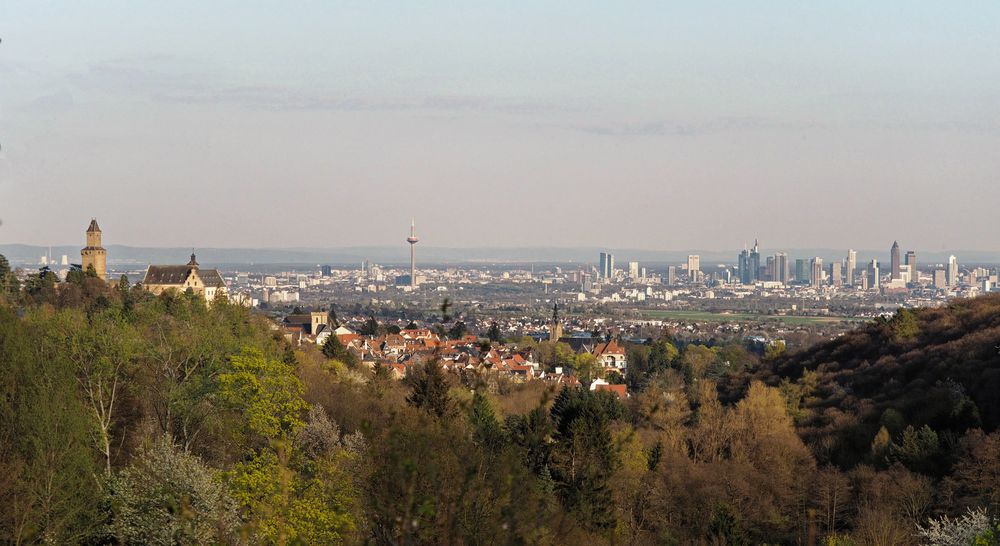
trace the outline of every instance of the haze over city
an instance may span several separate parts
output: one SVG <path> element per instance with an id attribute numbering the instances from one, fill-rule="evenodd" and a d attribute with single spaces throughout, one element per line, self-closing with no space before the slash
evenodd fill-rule
<path id="1" fill-rule="evenodd" d="M 604 246 L 661 250 L 736 249 L 758 237 L 772 248 L 885 248 L 894 238 L 920 250 L 1000 249 L 994 206 L 1000 199 L 1000 49 L 997 2 L 771 3 L 763 7 L 701 2 L 697 8 L 646 3 L 625 8 L 588 2 L 479 6 L 444 3 L 339 2 L 302 4 L 291 14 L 283 5 L 239 2 L 85 5 L 34 2 L 4 4 L 0 15 L 0 243 L 74 244 L 81 224 L 94 215 L 114 229 L 114 243 L 140 246 L 333 247 L 400 244 L 412 215 L 426 244 L 447 247 L 508 246 Z"/>

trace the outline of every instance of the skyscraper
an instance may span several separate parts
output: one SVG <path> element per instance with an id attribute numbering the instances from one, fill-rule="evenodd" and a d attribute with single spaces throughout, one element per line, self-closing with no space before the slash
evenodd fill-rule
<path id="1" fill-rule="evenodd" d="M 667 277 L 666 281 L 668 286 L 672 286 L 677 284 L 677 266 L 668 266 L 667 271 Z"/>
<path id="2" fill-rule="evenodd" d="M 846 278 L 847 284 L 853 286 L 855 282 L 855 273 L 857 266 L 857 255 L 855 250 L 850 249 L 847 256 L 846 271 Z"/>
<path id="3" fill-rule="evenodd" d="M 605 282 L 609 281 L 613 278 L 615 273 L 614 258 L 613 254 L 606 252 L 602 252 L 600 255 L 600 264 L 598 274 L 599 277 L 605 280 Z"/>
<path id="4" fill-rule="evenodd" d="M 880 282 L 879 275 L 880 277 L 879 269 L 879 265 L 877 259 L 873 259 L 870 264 L 868 270 L 868 277 L 869 281 L 868 284 L 868 288 L 873 289 L 878 289 Z"/>
<path id="5" fill-rule="evenodd" d="M 897 280 L 901 278 L 901 251 L 898 242 L 894 241 L 890 251 L 891 257 L 891 280 Z"/>
<path id="6" fill-rule="evenodd" d="M 752 276 L 750 270 L 750 252 L 745 247 L 738 257 L 738 263 L 737 267 L 738 271 L 738 276 L 741 284 L 748 285 L 752 283 Z"/>
<path id="7" fill-rule="evenodd" d="M 958 285 L 958 266 L 957 259 L 953 254 L 949 258 L 947 269 L 947 283 L 949 287 L 953 287 Z"/>
<path id="8" fill-rule="evenodd" d="M 910 278 L 910 282 L 913 284 L 919 284 L 920 280 L 919 277 L 919 273 L 917 269 L 917 264 L 916 255 L 914 251 L 907 251 L 905 255 L 905 265 L 909 268 Z"/>
<path id="9" fill-rule="evenodd" d="M 689 280 L 694 281 L 697 279 L 697 275 L 700 270 L 700 255 L 689 255 L 687 260 L 687 264 Z"/>
<path id="10" fill-rule="evenodd" d="M 760 270 L 760 254 L 757 240 L 755 239 L 754 245 L 750 252 L 750 266 L 751 282 L 755 282 L 761 279 Z"/>
<path id="11" fill-rule="evenodd" d="M 405 240 L 410 244 L 411 250 L 411 269 L 409 283 L 411 288 L 415 288 L 417 285 L 417 280 L 415 266 L 415 245 L 419 242 L 419 238 L 415 234 L 415 221 L 411 218 L 411 235 Z"/>
<path id="12" fill-rule="evenodd" d="M 823 273 L 823 260 L 819 257 L 814 257 L 811 261 L 811 269 L 810 282 L 813 287 L 817 287 L 821 286 Z"/>
<path id="13" fill-rule="evenodd" d="M 809 267 L 809 261 L 805 259 L 796 259 L 795 264 L 796 278 L 796 282 L 808 284 L 811 280 L 811 271 Z"/>
<path id="14" fill-rule="evenodd" d="M 788 255 L 783 252 L 779 252 L 774 255 L 774 267 L 776 274 L 774 280 L 782 283 L 783 284 L 788 284 L 790 280 L 789 275 L 789 262 Z"/>
<path id="15" fill-rule="evenodd" d="M 640 277 L 639 272 L 640 271 L 639 262 L 635 261 L 629 261 L 628 264 L 629 277 L 632 279 L 637 279 Z"/>
<path id="16" fill-rule="evenodd" d="M 841 262 L 835 261 L 830 263 L 830 270 L 829 274 L 830 278 L 830 284 L 835 287 L 839 287 L 842 286 L 841 269 Z"/>

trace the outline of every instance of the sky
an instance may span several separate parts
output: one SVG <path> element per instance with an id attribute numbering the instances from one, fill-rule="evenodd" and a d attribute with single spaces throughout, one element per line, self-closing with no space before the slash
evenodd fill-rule
<path id="1" fill-rule="evenodd" d="M 904 248 L 1000 250 L 1000 1 L 592 2 L 588 1 L 260 2 L 205 1 L 0 2 L 0 243 L 81 244 L 90 217 L 98 217 L 106 242 L 139 246 L 326 247 L 404 244 L 412 217 L 424 244 L 447 247 L 601 246 L 663 250 L 740 248 L 758 238 L 769 248 L 886 248 L 896 239 Z"/>

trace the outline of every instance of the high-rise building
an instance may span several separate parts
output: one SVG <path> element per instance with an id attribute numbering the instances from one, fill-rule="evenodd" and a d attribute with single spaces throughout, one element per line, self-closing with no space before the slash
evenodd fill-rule
<path id="1" fill-rule="evenodd" d="M 898 243 L 895 240 L 890 250 L 891 258 L 891 280 L 897 280 L 901 278 L 901 252 Z"/>
<path id="2" fill-rule="evenodd" d="M 753 280 L 750 268 L 750 252 L 745 248 L 740 254 L 738 258 L 737 271 L 740 282 L 745 285 L 752 284 Z"/>
<path id="3" fill-rule="evenodd" d="M 823 275 L 823 260 L 819 257 L 814 257 L 811 261 L 811 271 L 810 282 L 812 286 L 817 287 L 821 286 Z"/>
<path id="4" fill-rule="evenodd" d="M 795 264 L 795 278 L 797 282 L 807 284 L 811 282 L 811 271 L 809 265 L 809 260 L 805 259 L 796 259 Z"/>
<path id="5" fill-rule="evenodd" d="M 946 273 L 945 269 L 936 269 L 933 273 L 933 286 L 937 289 L 944 289 L 948 287 Z"/>
<path id="6" fill-rule="evenodd" d="M 614 255 L 607 252 L 602 252 L 600 255 L 600 260 L 599 277 L 606 281 L 611 280 L 614 276 L 615 269 L 614 262 Z"/>
<path id="7" fill-rule="evenodd" d="M 332 274 L 332 267 L 329 265 L 322 265 L 321 268 L 321 273 L 323 277 L 330 277 Z"/>
<path id="8" fill-rule="evenodd" d="M 628 264 L 628 274 L 631 279 L 637 279 L 640 277 L 639 273 L 640 271 L 639 262 L 635 261 L 629 261 Z"/>
<path id="9" fill-rule="evenodd" d="M 766 279 L 770 281 L 777 281 L 777 273 L 776 273 L 774 257 L 769 255 L 766 260 L 766 264 L 765 268 L 766 272 Z"/>
<path id="10" fill-rule="evenodd" d="M 917 269 L 917 261 L 915 251 L 907 251 L 905 255 L 905 265 L 908 267 L 910 275 L 910 282 L 913 284 L 919 284 L 920 280 L 919 277 L 919 273 Z"/>
<path id="11" fill-rule="evenodd" d="M 81 267 L 85 273 L 92 268 L 96 274 L 97 277 L 103 280 L 107 280 L 106 262 L 107 254 L 106 250 L 102 245 L 102 232 L 97 223 L 93 218 L 86 232 L 86 247 L 81 250 Z"/>
<path id="12" fill-rule="evenodd" d="M 855 273 L 857 266 L 857 255 L 855 250 L 851 249 L 847 253 L 846 272 L 846 280 L 847 284 L 853 286 L 855 282 Z"/>
<path id="13" fill-rule="evenodd" d="M 667 274 L 666 283 L 669 287 L 677 284 L 677 266 L 668 266 L 667 270 Z"/>
<path id="14" fill-rule="evenodd" d="M 958 285 L 958 272 L 959 272 L 957 259 L 953 254 L 949 258 L 947 269 L 947 284 L 950 288 Z"/>
<path id="15" fill-rule="evenodd" d="M 873 289 L 878 289 L 880 284 L 879 274 L 879 265 L 877 259 L 873 259 L 870 264 L 868 270 L 868 277 L 869 281 L 868 284 L 868 288 Z"/>
<path id="16" fill-rule="evenodd" d="M 788 255 L 783 252 L 778 252 L 773 256 L 774 268 L 776 274 L 773 280 L 780 282 L 783 284 L 788 284 L 790 280 L 789 277 L 789 262 Z"/>
<path id="17" fill-rule="evenodd" d="M 831 286 L 838 287 L 842 286 L 841 269 L 841 262 L 835 261 L 830 263 L 830 267 L 829 278 Z"/>
<path id="18" fill-rule="evenodd" d="M 700 255 L 689 255 L 687 260 L 687 264 L 688 274 L 689 280 L 693 281 L 697 280 L 698 274 L 700 271 Z"/>
<path id="19" fill-rule="evenodd" d="M 751 282 L 755 282 L 761 279 L 761 268 L 759 248 L 757 240 L 755 240 L 754 245 L 750 252 L 749 258 L 750 262 L 749 266 L 751 277 Z"/>

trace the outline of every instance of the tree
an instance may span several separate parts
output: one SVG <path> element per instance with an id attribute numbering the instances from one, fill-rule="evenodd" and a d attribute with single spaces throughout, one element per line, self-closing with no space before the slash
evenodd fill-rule
<path id="1" fill-rule="evenodd" d="M 216 478 L 215 473 L 196 457 L 181 450 L 172 444 L 168 437 L 163 437 L 129 466 L 116 474 L 107 483 L 106 498 L 110 509 L 108 532 L 123 544 L 163 544 L 190 545 L 228 542 L 238 531 L 240 524 L 236 503 L 228 494 L 224 485 Z"/>
<path id="2" fill-rule="evenodd" d="M 237 463 L 229 474 L 230 490 L 259 536 L 271 543 L 300 543 L 313 544 L 342 542 L 355 527 L 351 510 L 353 496 L 349 488 L 344 487 L 345 477 L 335 457 L 327 457 L 323 449 L 308 451 L 312 458 L 301 459 L 302 437 L 300 433 L 306 425 L 300 417 L 308 406 L 302 397 L 304 387 L 295 374 L 293 366 L 264 356 L 258 349 L 246 348 L 241 355 L 232 357 L 233 372 L 220 375 L 221 397 L 245 416 L 247 432 L 259 439 L 244 461 Z M 323 450 L 324 456 L 316 455 Z"/>
<path id="3" fill-rule="evenodd" d="M 87 405 L 82 402 L 73 366 L 59 348 L 39 341 L 40 334 L 51 325 L 52 317 L 33 311 L 20 320 L 12 310 L 0 305 L 0 507 L 0 544 L 82 543 L 97 527 L 100 517 L 95 508 L 98 503 L 98 477 L 102 471 L 91 451 L 93 426 Z"/>
<path id="4" fill-rule="evenodd" d="M 505 447 L 506 440 L 502 429 L 497 419 L 488 399 L 481 391 L 477 390 L 474 394 L 469 414 L 469 420 L 473 430 L 475 443 L 483 448 L 487 454 L 495 454 Z"/>
<path id="5" fill-rule="evenodd" d="M 411 387 L 411 393 L 406 399 L 408 404 L 416 408 L 421 409 L 440 418 L 449 415 L 453 409 L 453 402 L 448 393 L 450 386 L 440 362 L 436 359 L 430 359 L 423 364 L 416 367 L 408 381 Z"/>
<path id="6" fill-rule="evenodd" d="M 551 470 L 557 490 L 565 508 L 576 514 L 582 525 L 597 530 L 613 529 L 615 522 L 612 493 L 608 482 L 620 464 L 619 456 L 612 442 L 608 421 L 620 417 L 622 410 L 616 398 L 608 394 L 579 389 L 563 388 L 558 394 L 550 412 L 555 428 Z"/>
<path id="7" fill-rule="evenodd" d="M 52 341 L 61 346 L 63 351 L 74 365 L 78 382 L 89 408 L 95 427 L 95 446 L 104 460 L 106 474 L 111 475 L 112 445 L 112 436 L 117 420 L 121 396 L 135 370 L 135 363 L 139 350 L 139 340 L 134 329 L 129 325 L 113 310 L 106 310 L 86 318 L 80 313 L 65 312 L 59 316 L 63 324 L 50 332 Z"/>
<path id="8" fill-rule="evenodd" d="M 452 339 L 460 339 L 466 334 L 467 328 L 463 321 L 459 320 L 460 321 L 456 321 L 448 331 L 448 336 Z"/>
<path id="9" fill-rule="evenodd" d="M 709 369 L 715 362 L 717 358 L 716 352 L 711 348 L 701 345 L 696 345 L 692 344 L 687 346 L 680 358 L 681 368 L 684 374 L 686 382 L 690 384 L 704 378 Z"/>
<path id="10" fill-rule="evenodd" d="M 359 333 L 364 336 L 368 336 L 373 337 L 378 335 L 380 329 L 378 321 L 375 319 L 374 315 L 369 315 L 369 318 L 365 322 L 363 326 L 359 329 Z"/>
<path id="11" fill-rule="evenodd" d="M 326 358 L 339 361 L 343 363 L 349 368 L 354 369 L 359 365 L 357 357 L 345 347 L 336 334 L 331 333 L 328 337 L 322 348 L 322 353 Z"/>
<path id="12" fill-rule="evenodd" d="M 487 331 L 487 337 L 490 341 L 495 343 L 500 341 L 502 339 L 502 335 L 499 324 L 495 321 L 492 321 Z"/>
<path id="13" fill-rule="evenodd" d="M 248 431 L 270 441 L 284 441 L 294 436 L 303 423 L 300 417 L 308 406 L 301 398 L 304 388 L 300 380 L 295 376 L 293 366 L 278 360 L 268 358 L 258 349 L 246 347 L 242 353 L 231 358 L 232 371 L 219 376 L 221 398 L 244 415 Z"/>

